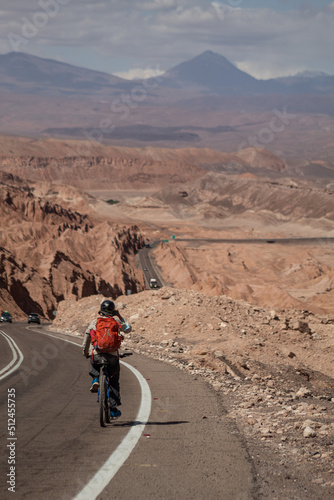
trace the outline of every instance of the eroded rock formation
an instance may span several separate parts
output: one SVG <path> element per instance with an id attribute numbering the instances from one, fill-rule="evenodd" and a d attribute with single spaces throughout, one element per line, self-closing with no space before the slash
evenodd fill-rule
<path id="1" fill-rule="evenodd" d="M 19 318 L 24 313 L 36 312 L 51 319 L 58 302 L 67 298 L 77 299 L 97 294 L 115 298 L 128 290 L 134 292 L 143 289 L 142 274 L 135 268 L 135 253 L 145 244 L 137 226 L 133 225 L 126 226 L 97 219 L 90 215 L 81 213 L 35 194 L 42 189 L 35 183 L 29 184 L 10 174 L 0 172 L 0 216 L 2 222 L 0 232 L 1 258 L 0 308 L 9 309 Z"/>

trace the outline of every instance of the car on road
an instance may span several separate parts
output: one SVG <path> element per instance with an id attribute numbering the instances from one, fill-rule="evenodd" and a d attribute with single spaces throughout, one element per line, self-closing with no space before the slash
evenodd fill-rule
<path id="1" fill-rule="evenodd" d="M 12 323 L 12 318 L 11 314 L 7 311 L 3 312 L 2 311 L 0 318 L 0 322 L 7 322 Z"/>
<path id="2" fill-rule="evenodd" d="M 35 313 L 31 313 L 30 315 L 29 313 L 28 319 L 28 323 L 35 323 L 40 324 L 41 322 L 41 320 L 39 314 Z"/>
<path id="3" fill-rule="evenodd" d="M 149 285 L 151 289 L 152 288 L 159 288 L 157 281 L 155 278 L 151 278 L 150 281 Z"/>
<path id="4" fill-rule="evenodd" d="M 148 271 L 148 268 L 146 267 L 145 266 L 144 271 Z"/>

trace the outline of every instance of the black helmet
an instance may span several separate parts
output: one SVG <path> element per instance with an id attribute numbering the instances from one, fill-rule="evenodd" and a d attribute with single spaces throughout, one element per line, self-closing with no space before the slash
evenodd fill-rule
<path id="1" fill-rule="evenodd" d="M 100 314 L 113 315 L 113 314 L 115 311 L 115 305 L 113 301 L 109 300 L 105 300 L 101 303 L 100 310 Z"/>

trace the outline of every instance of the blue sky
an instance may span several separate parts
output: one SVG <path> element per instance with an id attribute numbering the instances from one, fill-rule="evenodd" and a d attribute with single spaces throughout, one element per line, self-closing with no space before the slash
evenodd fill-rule
<path id="1" fill-rule="evenodd" d="M 166 70 L 207 50 L 212 50 L 226 57 L 240 68 L 258 78 L 267 78 L 293 74 L 304 70 L 321 71 L 334 74 L 333 54 L 334 38 L 334 1 L 320 0 L 313 1 L 289 0 L 94 0 L 1 0 L 0 15 L 0 53 L 4 54 L 14 50 L 118 75 L 129 78 L 142 76 L 147 69 L 154 74 Z"/>

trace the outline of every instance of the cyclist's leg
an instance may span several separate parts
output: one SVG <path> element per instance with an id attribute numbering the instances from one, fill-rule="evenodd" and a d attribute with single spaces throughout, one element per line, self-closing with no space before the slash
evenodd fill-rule
<path id="1" fill-rule="evenodd" d="M 93 359 L 90 356 L 90 371 L 89 373 L 93 379 L 100 376 L 100 368 L 101 364 L 100 362 L 99 364 L 98 355 L 94 354 Z"/>
<path id="2" fill-rule="evenodd" d="M 93 360 L 91 356 L 90 361 L 91 368 L 89 372 L 92 378 L 92 382 L 91 389 L 90 387 L 91 392 L 96 392 L 98 391 L 99 383 L 99 379 L 101 363 L 100 362 L 99 355 L 95 354 L 94 353 Z"/>

